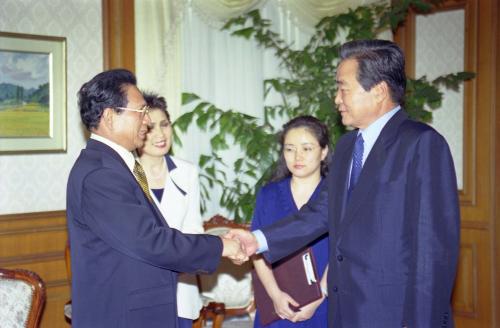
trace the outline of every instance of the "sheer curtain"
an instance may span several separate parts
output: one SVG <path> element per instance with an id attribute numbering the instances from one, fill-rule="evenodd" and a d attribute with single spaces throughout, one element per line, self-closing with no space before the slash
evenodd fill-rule
<path id="1" fill-rule="evenodd" d="M 264 101 L 263 90 L 263 79 L 285 75 L 279 68 L 279 62 L 271 52 L 258 47 L 255 42 L 232 36 L 226 31 L 219 30 L 225 20 L 237 16 L 254 9 L 259 8 L 263 17 L 268 18 L 273 22 L 273 29 L 282 35 L 283 39 L 298 48 L 306 44 L 315 24 L 323 17 L 335 14 L 348 8 L 374 1 L 361 0 L 203 0 L 154 0 L 150 1 L 136 1 L 136 70 L 139 86 L 143 89 L 154 91 L 166 96 L 172 119 L 191 109 L 180 105 L 182 92 L 191 92 L 223 109 L 231 109 L 259 117 L 263 116 L 264 102 L 270 103 L 278 100 L 270 97 Z M 197 164 L 200 153 L 209 153 L 209 132 L 200 131 L 193 127 L 181 137 L 183 146 L 173 148 L 178 156 Z M 226 214 L 218 207 L 218 196 L 220 191 L 214 190 L 212 202 L 208 206 L 205 218 L 217 213 Z M 230 149 L 224 157 L 229 163 L 238 153 L 239 149 Z"/>
<path id="2" fill-rule="evenodd" d="M 136 53 L 136 69 L 139 85 L 144 89 L 158 92 L 167 97 L 173 119 L 181 115 L 180 94 L 190 88 L 190 81 L 182 76 L 192 70 L 206 69 L 197 62 L 188 62 L 197 57 L 189 52 L 198 51 L 204 57 L 230 58 L 239 57 L 241 61 L 252 66 L 254 61 L 258 61 L 265 57 L 265 52 L 254 45 L 245 45 L 246 49 L 238 49 L 244 42 L 236 38 L 228 36 L 226 32 L 221 32 L 220 28 L 226 20 L 257 8 L 261 9 L 265 17 L 272 19 L 276 29 L 286 41 L 292 42 L 296 45 L 304 45 L 314 26 L 322 17 L 335 14 L 360 5 L 374 2 L 378 0 L 150 0 L 146 1 L 135 1 Z M 234 81 L 220 79 L 220 72 L 213 68 L 211 82 L 227 86 Z M 264 74 L 269 69 L 274 73 L 274 67 L 260 61 Z M 249 56 L 246 50 L 252 47 L 257 56 Z M 252 88 L 262 88 L 261 83 L 257 83 Z M 244 104 L 245 97 L 241 103 L 248 108 L 252 104 Z M 246 80 L 246 76 L 242 75 L 240 81 Z M 216 43 L 208 42 L 207 36 Z M 205 44 L 202 49 L 198 44 Z M 221 44 L 227 48 L 220 48 Z M 207 99 L 211 100 L 209 94 Z"/>
<path id="3" fill-rule="evenodd" d="M 156 0 L 152 1 L 135 1 L 135 16 L 136 74 L 140 89 L 159 93 L 167 99 L 169 110 L 174 119 L 179 116 L 182 89 L 181 82 L 182 70 L 181 25 L 185 5 L 184 1 L 170 0 Z"/>
<path id="4" fill-rule="evenodd" d="M 304 27 L 313 27 L 324 17 L 330 16 L 344 12 L 351 8 L 353 9 L 361 5 L 365 5 L 379 1 L 380 0 L 355 0 L 351 1 L 341 0 L 279 0 L 286 9 L 290 11 L 292 15 L 296 17 L 296 23 Z"/>
<path id="5" fill-rule="evenodd" d="M 264 78 L 273 77 L 280 73 L 278 67 L 279 63 L 269 51 L 265 51 L 257 46 L 255 42 L 232 36 L 226 31 L 220 31 L 220 22 L 207 20 L 206 16 L 198 15 L 199 8 L 194 7 L 187 7 L 182 26 L 182 43 L 183 55 L 182 82 L 183 90 L 196 93 L 202 98 L 223 109 L 231 109 L 262 118 L 264 105 L 263 84 Z M 210 153 L 209 133 L 201 133 L 196 127 L 192 127 L 182 138 L 184 147 L 175 151 L 182 157 L 196 163 L 200 153 Z M 267 1 L 261 9 L 263 16 L 271 18 L 274 23 L 279 21 L 280 10 L 273 6 L 274 1 Z M 206 218 L 216 213 L 227 214 L 218 207 L 218 200 L 221 190 L 214 189 L 212 203 L 208 204 Z M 239 149 L 233 148 L 224 153 L 223 158 L 232 168 L 232 159 L 239 155 Z M 293 24 L 281 24 L 285 30 Z M 299 33 L 287 33 L 293 37 Z M 228 178 L 232 178 L 231 172 L 227 172 Z"/>

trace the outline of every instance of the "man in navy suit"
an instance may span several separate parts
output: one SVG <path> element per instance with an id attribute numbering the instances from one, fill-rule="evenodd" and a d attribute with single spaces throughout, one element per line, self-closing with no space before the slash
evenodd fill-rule
<path id="1" fill-rule="evenodd" d="M 449 148 L 443 137 L 429 126 L 409 119 L 402 107 L 406 84 L 404 56 L 400 48 L 390 41 L 376 40 L 360 40 L 346 43 L 340 49 L 341 61 L 336 75 L 338 88 L 335 100 L 344 124 L 355 129 L 341 137 L 336 146 L 325 187 L 316 201 L 306 206 L 297 214 L 283 220 L 270 227 L 252 233 L 236 230 L 231 233 L 244 244 L 248 255 L 259 251 L 271 262 L 275 262 L 325 233 L 330 233 L 328 286 L 329 306 L 329 326 L 337 328 L 454 327 L 450 302 L 456 271 L 459 247 L 459 210 L 455 171 Z"/>
<path id="2" fill-rule="evenodd" d="M 143 145 L 150 120 L 144 98 L 137 88 L 135 76 L 127 70 L 120 69 L 102 72 L 83 85 L 79 92 L 79 106 L 82 122 L 91 133 L 90 139 L 74 165 L 69 177 L 67 192 L 67 217 L 71 248 L 72 280 L 72 326 L 77 327 L 177 327 L 176 289 L 177 272 L 206 273 L 215 271 L 222 255 L 241 261 L 247 257 L 240 252 L 239 243 L 214 236 L 184 234 L 169 227 L 158 209 L 151 200 L 147 186 L 141 186 L 144 173 L 130 152 Z"/>

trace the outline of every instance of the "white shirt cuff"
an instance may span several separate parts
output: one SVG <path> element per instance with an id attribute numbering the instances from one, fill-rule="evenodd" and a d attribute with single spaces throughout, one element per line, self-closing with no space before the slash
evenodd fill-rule
<path id="1" fill-rule="evenodd" d="M 259 254 L 265 252 L 269 250 L 267 240 L 265 236 L 261 230 L 254 230 L 256 231 L 252 231 L 252 232 L 257 240 L 259 247 L 256 252 L 256 254 Z"/>

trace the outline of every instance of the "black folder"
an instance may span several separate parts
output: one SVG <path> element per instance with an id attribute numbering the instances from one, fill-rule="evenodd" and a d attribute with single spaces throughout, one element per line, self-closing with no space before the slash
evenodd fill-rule
<path id="1" fill-rule="evenodd" d="M 275 266 L 272 269 L 275 278 L 280 289 L 288 294 L 300 304 L 299 308 L 315 301 L 321 298 L 322 294 L 320 286 L 320 279 L 318 276 L 315 259 L 311 248 L 308 247 L 292 255 L 281 261 Z M 272 301 L 254 270 L 252 270 L 252 277 L 256 306 L 259 313 L 261 324 L 267 325 L 281 318 L 274 312 L 274 306 Z M 311 271 L 309 276 L 313 275 L 315 282 L 312 282 L 308 277 L 307 270 Z M 307 256 L 310 260 L 310 265 L 304 264 L 304 257 L 307 264 Z M 298 308 L 291 307 L 293 310 L 298 311 Z"/>

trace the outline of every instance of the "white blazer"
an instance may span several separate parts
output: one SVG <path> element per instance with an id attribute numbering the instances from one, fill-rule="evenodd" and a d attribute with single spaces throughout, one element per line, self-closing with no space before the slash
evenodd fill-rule
<path id="1" fill-rule="evenodd" d="M 168 170 L 163 195 L 160 203 L 156 197 L 152 197 L 170 227 L 181 231 L 185 233 L 203 233 L 203 222 L 200 213 L 200 196 L 198 172 L 198 168 L 191 163 L 166 154 L 165 158 Z M 177 293 L 177 300 L 178 316 L 189 319 L 195 319 L 199 317 L 199 312 L 203 305 L 199 292 L 195 274 L 179 274 Z"/>

